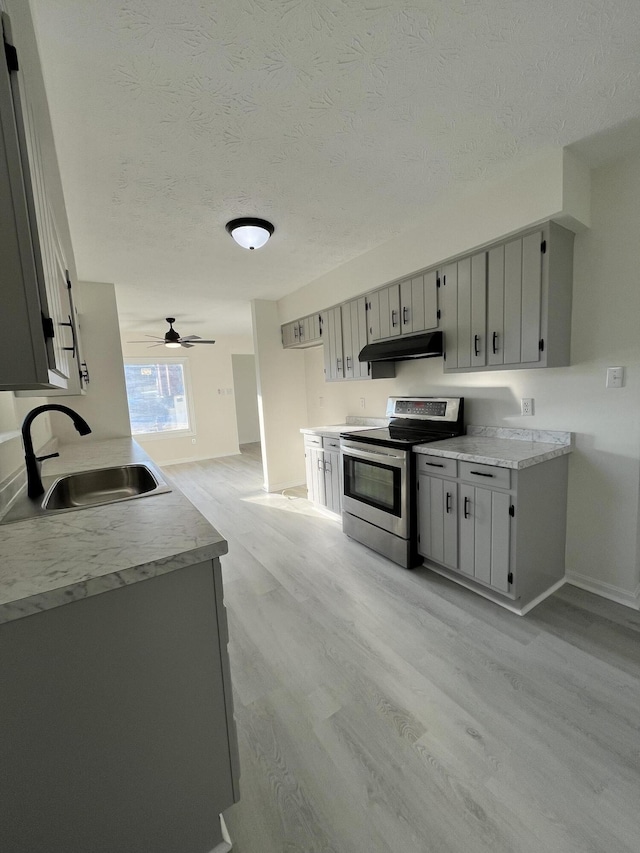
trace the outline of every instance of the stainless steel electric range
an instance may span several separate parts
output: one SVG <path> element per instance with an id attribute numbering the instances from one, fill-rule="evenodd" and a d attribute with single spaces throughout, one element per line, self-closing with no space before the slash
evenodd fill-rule
<path id="1" fill-rule="evenodd" d="M 388 401 L 386 414 L 390 420 L 388 428 L 379 428 L 341 435 L 341 457 L 343 480 L 343 530 L 349 536 L 404 567 L 411 568 L 423 562 L 417 551 L 416 465 L 412 446 L 457 436 L 464 433 L 464 398 L 426 397 L 391 397 Z"/>

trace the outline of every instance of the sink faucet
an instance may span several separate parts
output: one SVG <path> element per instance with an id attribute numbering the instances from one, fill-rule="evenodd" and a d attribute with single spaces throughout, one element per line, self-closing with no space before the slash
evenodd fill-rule
<path id="1" fill-rule="evenodd" d="M 27 492 L 29 498 L 35 499 L 44 493 L 40 473 L 41 467 L 40 463 L 47 459 L 60 456 L 58 452 L 39 457 L 35 456 L 31 434 L 31 424 L 38 415 L 46 411 L 61 411 L 71 418 L 76 429 L 81 436 L 91 433 L 91 429 L 85 420 L 69 407 L 57 404 L 46 404 L 35 408 L 27 414 L 22 425 L 22 435 L 25 453 L 25 459 L 27 474 Z"/>

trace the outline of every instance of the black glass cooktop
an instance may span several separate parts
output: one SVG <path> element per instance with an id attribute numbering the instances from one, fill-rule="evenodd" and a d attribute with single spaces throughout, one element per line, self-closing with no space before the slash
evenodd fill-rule
<path id="1" fill-rule="evenodd" d="M 455 437 L 458 433 L 452 430 L 440 431 L 417 429 L 408 429 L 404 427 L 396 427 L 392 426 L 385 428 L 379 428 L 342 434 L 341 438 L 373 445 L 382 445 L 394 448 L 406 448 L 416 445 Z"/>

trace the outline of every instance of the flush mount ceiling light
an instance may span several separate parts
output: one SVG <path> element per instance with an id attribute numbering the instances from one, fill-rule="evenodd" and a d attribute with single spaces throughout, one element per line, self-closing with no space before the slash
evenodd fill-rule
<path id="1" fill-rule="evenodd" d="M 274 226 L 269 222 L 265 220 L 257 218 L 246 217 L 232 220 L 226 224 L 226 230 L 239 245 L 247 249 L 252 250 L 259 248 L 265 245 L 274 231 Z"/>

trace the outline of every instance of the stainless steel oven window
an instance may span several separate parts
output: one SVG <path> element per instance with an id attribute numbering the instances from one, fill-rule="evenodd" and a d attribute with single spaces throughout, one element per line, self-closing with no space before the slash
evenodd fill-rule
<path id="1" fill-rule="evenodd" d="M 358 459 L 348 456 L 345 452 L 344 459 L 344 495 L 400 517 L 402 510 L 401 492 L 402 484 L 402 472 L 399 468 L 385 465 L 380 463 Z"/>

